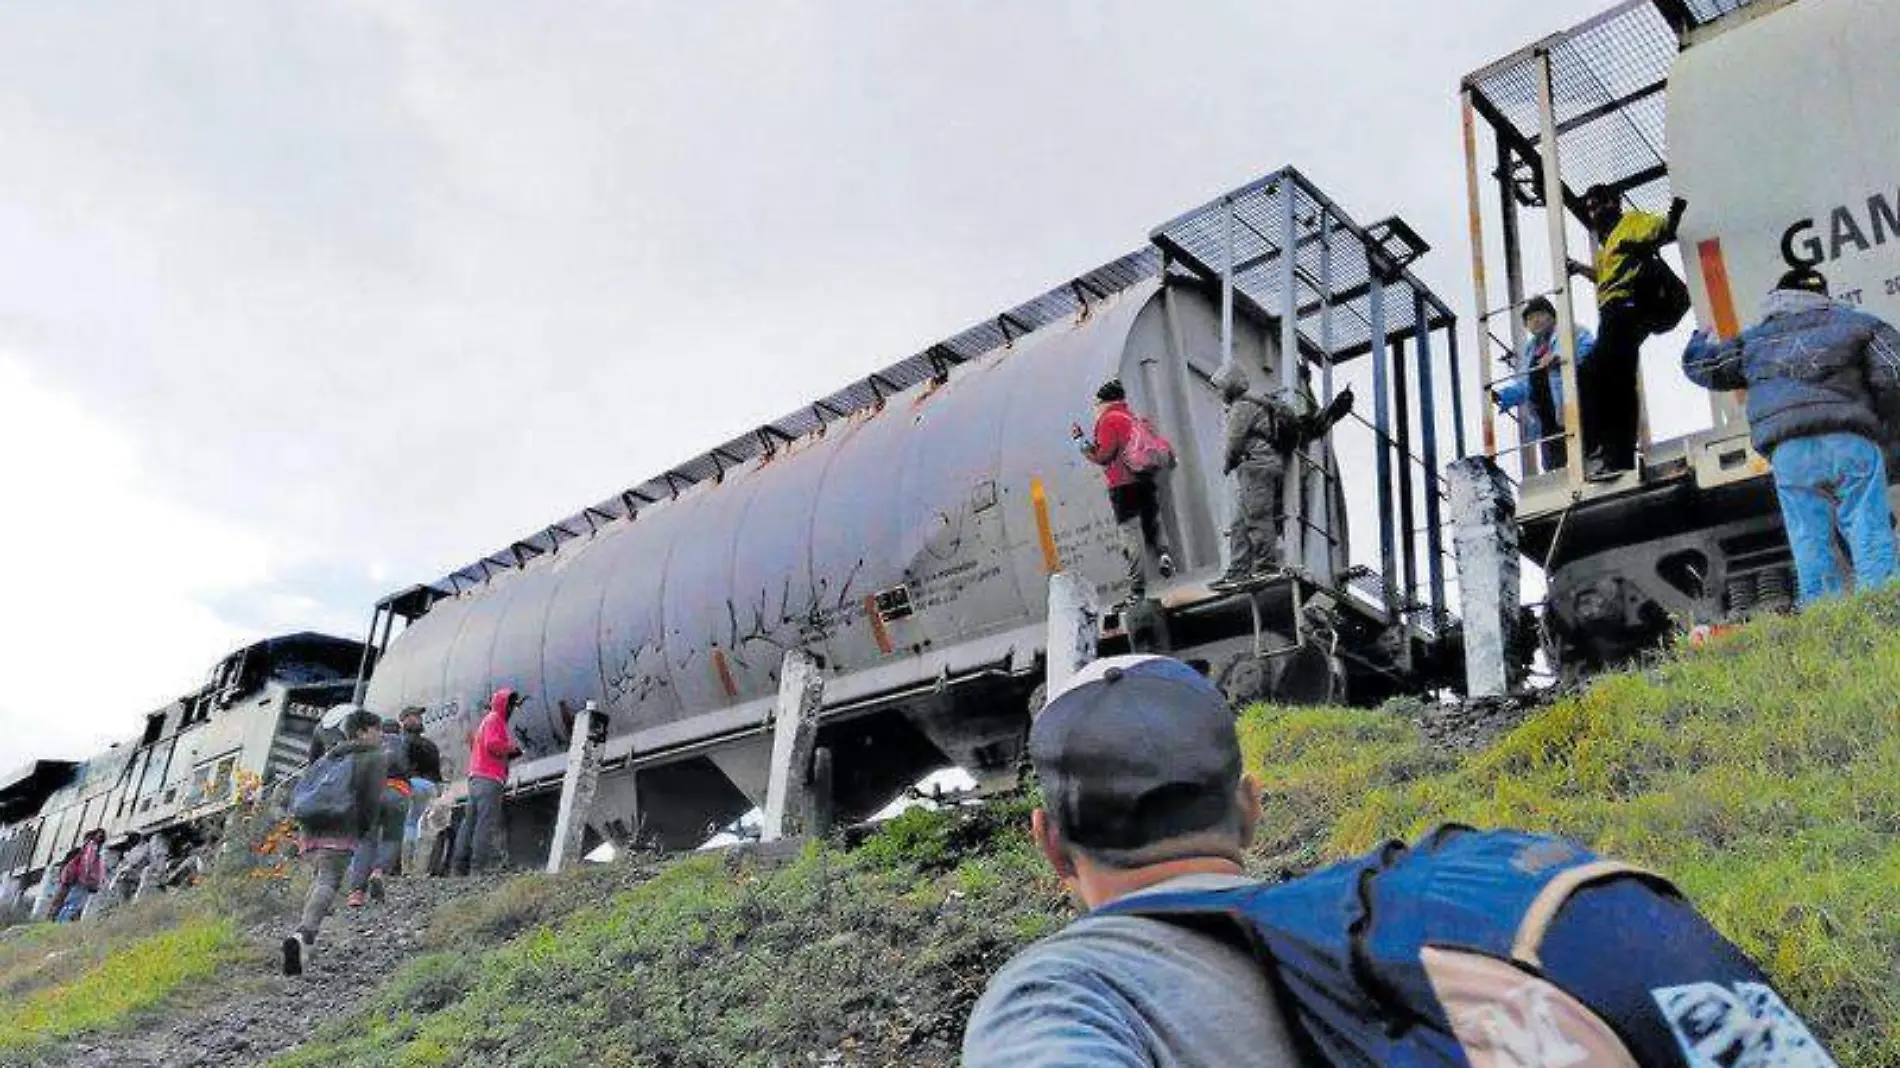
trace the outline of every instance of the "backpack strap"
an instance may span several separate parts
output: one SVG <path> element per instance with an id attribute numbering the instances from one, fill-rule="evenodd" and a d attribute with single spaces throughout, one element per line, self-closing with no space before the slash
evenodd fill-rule
<path id="1" fill-rule="evenodd" d="M 1633 877 L 1652 883 L 1679 897 L 1674 885 L 1661 876 L 1642 868 L 1612 860 L 1598 860 L 1566 869 L 1549 880 L 1541 889 L 1523 914 L 1511 948 L 1512 959 L 1528 967 L 1541 969 L 1540 951 L 1545 937 L 1563 906 L 1576 892 L 1591 884 L 1618 877 Z"/>

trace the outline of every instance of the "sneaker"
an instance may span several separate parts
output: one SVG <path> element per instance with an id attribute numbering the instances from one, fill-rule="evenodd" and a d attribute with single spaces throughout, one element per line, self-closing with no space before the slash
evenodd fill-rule
<path id="1" fill-rule="evenodd" d="M 355 908 L 359 908 L 364 906 L 366 902 L 366 892 L 363 890 L 354 890 L 348 895 L 347 902 L 348 907 Z"/>
<path id="2" fill-rule="evenodd" d="M 1237 589 L 1247 581 L 1248 576 L 1230 573 L 1226 573 L 1208 584 L 1210 591 L 1219 593 L 1230 592 Z"/>
<path id="3" fill-rule="evenodd" d="M 373 871 L 368 878 L 367 888 L 370 899 L 379 903 L 385 900 L 386 890 L 384 873 L 380 871 Z"/>
<path id="4" fill-rule="evenodd" d="M 1164 552 L 1159 555 L 1158 566 L 1158 572 L 1163 579 L 1171 578 L 1175 572 L 1175 564 L 1170 554 Z"/>
<path id="5" fill-rule="evenodd" d="M 283 975 L 288 976 L 301 976 L 304 971 L 304 942 L 299 935 L 293 934 L 284 938 L 281 942 Z"/>

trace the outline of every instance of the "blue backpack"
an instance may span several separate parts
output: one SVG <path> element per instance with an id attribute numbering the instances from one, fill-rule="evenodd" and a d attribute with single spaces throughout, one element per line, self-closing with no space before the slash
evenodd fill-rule
<path id="1" fill-rule="evenodd" d="M 1726 1068 L 1742 1064 L 1788 1068 L 1837 1068 L 1832 1058 L 1749 959 L 1718 933 L 1668 883 L 1653 874 L 1596 856 L 1568 839 L 1445 825 L 1408 848 L 1399 842 L 1288 883 L 1219 890 L 1148 894 L 1113 902 L 1093 914 L 1147 915 L 1232 939 L 1236 930 L 1270 976 L 1312 1063 L 1345 1068 L 1651 1068 Z"/>
<path id="2" fill-rule="evenodd" d="M 333 749 L 308 768 L 292 789 L 288 807 L 290 815 L 302 824 L 333 825 L 345 823 L 357 813 L 357 800 L 353 786 L 354 762 L 352 754 L 339 754 Z"/>

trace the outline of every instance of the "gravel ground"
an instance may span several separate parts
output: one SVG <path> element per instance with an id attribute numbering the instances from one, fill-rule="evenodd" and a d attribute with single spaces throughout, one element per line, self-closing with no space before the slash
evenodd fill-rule
<path id="1" fill-rule="evenodd" d="M 1430 704 L 1422 702 L 1394 702 L 1403 706 L 1400 710 L 1414 719 L 1432 744 L 1452 752 L 1468 752 L 1486 746 L 1520 723 L 1543 703 L 1537 697 L 1505 697 L 1461 701 L 1450 704 Z"/>
<path id="2" fill-rule="evenodd" d="M 39 1063 L 66 1068 L 183 1068 L 214 1065 L 224 1068 L 258 1065 L 303 1043 L 317 1027 L 373 990 L 420 948 L 420 936 L 438 906 L 459 896 L 493 889 L 498 879 L 391 879 L 387 901 L 352 910 L 341 902 L 324 926 L 314 960 L 300 978 L 282 976 L 280 945 L 291 920 L 254 927 L 246 933 L 267 956 L 253 980 L 239 979 L 219 988 L 214 1001 L 181 1011 L 168 1019 L 128 1033 L 69 1043 Z"/>

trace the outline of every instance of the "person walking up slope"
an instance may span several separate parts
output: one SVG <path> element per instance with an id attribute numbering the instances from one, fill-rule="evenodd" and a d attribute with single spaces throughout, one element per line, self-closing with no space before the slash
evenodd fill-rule
<path id="1" fill-rule="evenodd" d="M 1770 461 L 1797 573 L 1799 605 L 1805 606 L 1844 588 L 1833 550 L 1836 528 L 1846 537 L 1858 590 L 1872 589 L 1892 580 L 1896 573 L 1896 552 L 1883 447 L 1900 429 L 1900 331 L 1874 316 L 1829 300 L 1826 278 L 1810 268 L 1789 271 L 1765 300 L 1763 320 L 1729 341 L 1716 341 L 1698 330 L 1682 356 L 1683 371 L 1694 383 L 1713 390 L 1748 390 L 1747 411 L 1754 448 Z"/>
<path id="2" fill-rule="evenodd" d="M 464 875 L 490 867 L 495 837 L 501 826 L 502 797 L 511 761 L 522 753 L 509 731 L 509 719 L 522 702 L 521 694 L 504 687 L 492 695 L 490 710 L 481 722 L 471 743 L 468 780 L 468 809 L 456 834 L 451 862 L 454 875 Z"/>
<path id="3" fill-rule="evenodd" d="M 407 737 L 395 721 L 381 723 L 379 742 L 385 761 L 385 779 L 377 815 L 370 833 L 358 845 L 349 868 L 350 893 L 347 902 L 351 908 L 361 907 L 367 899 L 384 900 L 387 875 L 397 870 L 411 791 Z"/>
<path id="4" fill-rule="evenodd" d="M 327 750 L 322 758 L 309 766 L 291 794 L 290 813 L 300 823 L 302 855 L 312 863 L 313 879 L 295 931 L 282 940 L 283 968 L 285 975 L 302 975 L 323 922 L 331 910 L 358 844 L 372 833 L 380 816 L 386 766 L 380 742 L 381 719 L 367 710 L 355 709 L 342 722 L 345 740 Z"/>

